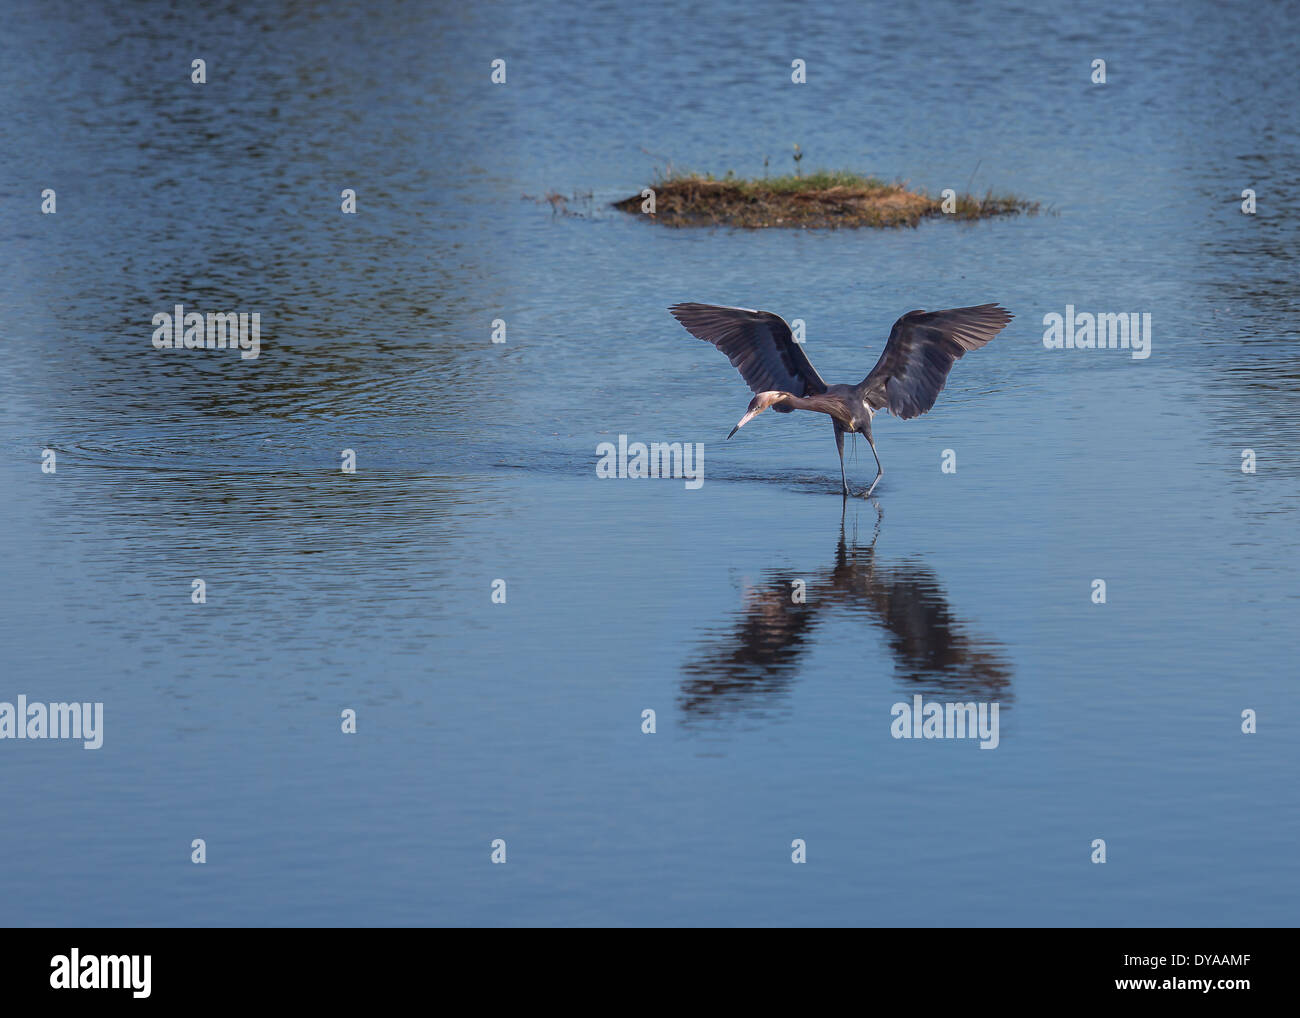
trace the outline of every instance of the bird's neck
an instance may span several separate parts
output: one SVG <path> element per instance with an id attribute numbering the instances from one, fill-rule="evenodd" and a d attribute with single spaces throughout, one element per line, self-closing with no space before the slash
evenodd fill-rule
<path id="1" fill-rule="evenodd" d="M 781 402 L 794 408 L 813 411 L 827 414 L 842 424 L 848 426 L 852 424 L 852 417 L 842 400 L 829 397 L 824 394 L 814 394 L 802 397 L 786 393 Z"/>

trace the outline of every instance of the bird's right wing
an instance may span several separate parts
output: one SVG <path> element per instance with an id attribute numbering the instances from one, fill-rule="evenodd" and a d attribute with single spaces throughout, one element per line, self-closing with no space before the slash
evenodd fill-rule
<path id="1" fill-rule="evenodd" d="M 1014 317 L 995 303 L 977 306 L 930 312 L 910 311 L 897 320 L 877 364 L 857 388 L 870 405 L 877 409 L 887 407 L 892 414 L 906 420 L 931 410 L 943 387 L 953 363 L 967 352 L 981 348 L 994 338 Z"/>
<path id="2" fill-rule="evenodd" d="M 800 397 L 824 392 L 827 386 L 792 335 L 790 328 L 780 316 L 769 312 L 684 302 L 667 309 L 691 334 L 715 346 L 729 358 L 753 392 L 783 391 Z M 789 410 L 777 404 L 775 410 Z"/>

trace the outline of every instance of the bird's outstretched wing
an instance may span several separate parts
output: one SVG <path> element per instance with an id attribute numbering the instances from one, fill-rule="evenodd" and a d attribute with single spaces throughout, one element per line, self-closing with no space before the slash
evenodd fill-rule
<path id="1" fill-rule="evenodd" d="M 1014 317 L 995 303 L 978 306 L 930 312 L 910 311 L 896 321 L 878 362 L 857 389 L 872 407 L 878 409 L 887 407 L 892 414 L 903 419 L 911 419 L 930 410 L 943 388 L 953 363 L 967 352 L 981 348 L 994 338 Z"/>
<path id="2" fill-rule="evenodd" d="M 793 336 L 787 323 L 776 314 L 748 309 L 683 302 L 669 308 L 670 313 L 694 336 L 712 344 L 727 356 L 754 393 L 769 391 L 783 391 L 799 396 L 822 393 L 827 387 Z M 773 409 L 788 413 L 791 408 L 776 404 Z"/>

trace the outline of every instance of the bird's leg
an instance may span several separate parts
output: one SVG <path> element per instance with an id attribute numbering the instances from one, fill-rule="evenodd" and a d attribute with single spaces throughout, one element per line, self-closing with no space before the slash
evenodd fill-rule
<path id="1" fill-rule="evenodd" d="M 845 473 L 843 455 L 843 438 L 844 432 L 837 420 L 834 424 L 835 438 L 840 461 L 842 478 L 843 495 L 846 499 L 850 494 Z"/>
<path id="2" fill-rule="evenodd" d="M 872 484 L 864 497 L 870 497 L 876 486 L 883 475 L 883 470 L 874 443 L 872 436 L 868 433 L 866 437 L 877 463 L 878 472 Z"/>

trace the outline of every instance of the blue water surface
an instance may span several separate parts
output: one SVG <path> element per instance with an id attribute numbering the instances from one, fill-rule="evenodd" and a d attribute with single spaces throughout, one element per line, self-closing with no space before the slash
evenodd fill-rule
<path id="1" fill-rule="evenodd" d="M 103 702 L 104 744 L 0 739 L 0 921 L 7 925 L 1295 925 L 1298 611 L 1300 604 L 1300 228 L 1300 80 L 1294 72 L 1294 4 L 876 4 L 746 2 L 182 5 L 6 2 L 0 44 L 0 554 L 0 700 Z M 766 414 L 724 443 L 751 396 L 734 369 L 663 310 L 679 300 L 761 307 L 807 323 L 807 353 L 829 381 L 859 381 L 902 312 L 1000 301 L 1018 317 L 990 346 L 958 363 L 933 413 L 907 423 L 878 416 L 874 433 L 887 472 L 873 499 L 842 501 L 830 426 L 821 416 Z M 670 167 L 750 176 L 789 171 L 852 168 L 925 188 L 1009 192 L 1042 202 L 1039 215 L 881 231 L 670 229 L 609 208 Z M 153 348 L 151 316 L 174 307 L 261 313 L 261 356 Z M 892 737 L 892 707 L 915 697 L 999 704 L 1000 744 Z M 1066 309 L 1152 314 L 1152 353 L 1045 349 L 1043 318 Z M 706 483 L 597 477 L 597 446 L 628 441 L 702 443 Z M 856 489 L 876 472 L 862 442 L 847 452 Z M 357 215 L 340 213 L 342 189 L 356 190 Z"/>

